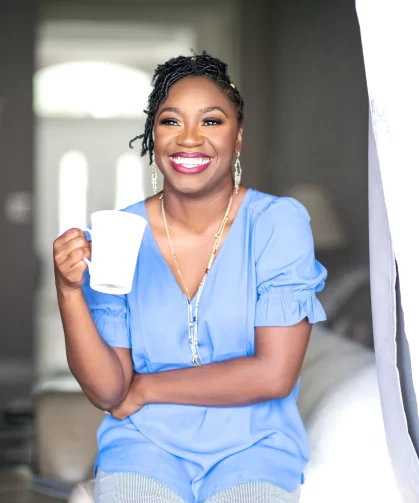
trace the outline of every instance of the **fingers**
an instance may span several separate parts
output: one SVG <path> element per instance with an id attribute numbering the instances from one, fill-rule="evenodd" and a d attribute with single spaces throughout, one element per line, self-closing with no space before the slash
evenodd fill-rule
<path id="1" fill-rule="evenodd" d="M 90 246 L 86 246 L 84 247 L 75 249 L 68 254 L 66 261 L 66 265 L 69 269 L 73 267 L 83 261 L 83 264 L 85 264 L 84 260 L 82 259 L 87 258 L 89 259 L 91 256 L 91 250 Z"/>
<path id="2" fill-rule="evenodd" d="M 68 267 L 65 265 L 60 269 L 57 268 L 56 273 L 56 283 L 62 286 L 67 287 L 74 288 L 78 288 L 82 286 L 84 282 L 84 273 L 88 265 L 82 260 L 71 267 Z"/>
<path id="3" fill-rule="evenodd" d="M 80 287 L 83 283 L 84 275 L 87 265 L 83 259 L 91 257 L 91 243 L 87 240 L 83 231 L 79 229 L 70 229 L 54 241 L 54 255 L 56 283 L 68 287 Z"/>
<path id="4" fill-rule="evenodd" d="M 72 258 L 72 265 L 77 262 L 73 259 L 75 258 L 81 260 L 85 257 L 90 258 L 91 244 L 83 238 L 76 238 L 64 244 L 61 249 L 55 256 L 55 261 L 58 266 L 68 262 L 69 259 Z M 85 256 L 84 252 L 87 250 L 89 254 Z"/>
<path id="5" fill-rule="evenodd" d="M 54 250 L 59 250 L 68 242 L 78 237 L 85 238 L 85 233 L 81 229 L 75 228 L 71 228 L 73 229 L 70 229 L 65 232 L 54 241 Z"/>
<path id="6" fill-rule="evenodd" d="M 58 238 L 54 243 L 54 256 L 56 264 L 59 266 L 65 263 L 71 255 L 79 258 L 81 261 L 86 255 L 79 253 L 81 252 L 72 253 L 78 250 L 86 249 L 91 250 L 91 243 L 86 238 L 83 232 L 77 229 L 71 229 Z M 72 265 L 74 265 L 75 261 L 72 261 Z"/>

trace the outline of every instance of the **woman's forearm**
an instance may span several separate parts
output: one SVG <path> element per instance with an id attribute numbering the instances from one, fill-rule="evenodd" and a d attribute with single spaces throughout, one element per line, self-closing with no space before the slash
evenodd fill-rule
<path id="1" fill-rule="evenodd" d="M 243 406 L 289 396 L 294 388 L 301 370 L 311 331 L 311 326 L 306 319 L 290 327 L 255 327 L 255 351 L 254 355 L 209 364 L 198 367 L 186 368 L 149 374 L 134 374 L 127 396 L 120 406 L 111 413 L 118 419 L 123 419 L 133 414 L 147 404 L 174 404 L 210 407 L 226 407 Z"/>
<path id="2" fill-rule="evenodd" d="M 272 366 L 266 364 L 264 360 L 255 356 L 249 356 L 206 365 L 199 367 L 189 368 L 150 374 L 136 374 L 133 381 L 134 393 L 138 398 L 140 405 L 151 403 L 166 403 L 203 406 L 241 406 L 269 400 L 287 395 L 291 390 L 286 388 L 281 380 L 277 370 L 272 371 Z"/>
<path id="3" fill-rule="evenodd" d="M 115 352 L 100 336 L 97 330 L 84 297 L 82 290 L 71 290 L 64 292 L 57 289 L 58 300 L 65 336 L 67 358 L 70 369 L 88 398 L 95 406 L 103 410 L 108 410 L 120 404 L 124 397 L 128 388 L 121 363 Z"/>

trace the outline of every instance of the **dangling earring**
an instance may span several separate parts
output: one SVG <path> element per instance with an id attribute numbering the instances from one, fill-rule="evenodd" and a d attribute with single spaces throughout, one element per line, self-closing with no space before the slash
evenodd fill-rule
<path id="1" fill-rule="evenodd" d="M 239 151 L 236 155 L 236 159 L 234 167 L 234 181 L 235 191 L 236 195 L 238 193 L 241 181 L 242 171 L 240 160 L 240 153 Z"/>
<path id="2" fill-rule="evenodd" d="M 153 195 L 156 195 L 157 193 L 157 165 L 155 161 L 155 157 L 153 152 L 153 154 L 151 168 L 152 169 L 151 176 L 151 181 L 153 193 Z"/>

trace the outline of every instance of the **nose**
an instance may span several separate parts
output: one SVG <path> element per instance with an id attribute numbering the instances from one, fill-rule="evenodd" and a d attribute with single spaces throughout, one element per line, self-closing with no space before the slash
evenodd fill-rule
<path id="1" fill-rule="evenodd" d="M 181 146 L 192 148 L 203 144 L 203 138 L 199 131 L 197 126 L 193 125 L 185 125 L 180 132 L 177 138 L 177 143 Z"/>

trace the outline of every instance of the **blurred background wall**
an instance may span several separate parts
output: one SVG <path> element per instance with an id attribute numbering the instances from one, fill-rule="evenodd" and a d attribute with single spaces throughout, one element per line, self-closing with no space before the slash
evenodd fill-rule
<path id="1" fill-rule="evenodd" d="M 250 185 L 280 194 L 287 193 L 301 183 L 312 182 L 322 185 L 337 212 L 347 238 L 345 246 L 349 249 L 350 261 L 366 262 L 368 256 L 367 143 L 368 103 L 361 44 L 354 4 L 351 0 L 283 0 L 276 2 L 243 2 L 241 17 L 241 84 L 246 100 L 246 115 L 244 152 L 246 159 L 244 166 Z"/>
<path id="2" fill-rule="evenodd" d="M 37 18 L 36 2 L 28 0 L 2 2 L 0 9 L 0 255 L 0 359 L 31 359 L 33 346 L 33 326 L 32 299 L 34 288 L 33 222 L 31 208 L 34 172 L 33 145 L 32 80 L 34 72 L 34 49 Z"/>
<path id="3" fill-rule="evenodd" d="M 353 0 L 291 0 L 254 2 L 245 0 L 152 0 L 3 0 L 0 9 L 0 232 L 0 363 L 7 368 L 19 361 L 19 372 L 34 366 L 38 374 L 66 369 L 63 335 L 56 306 L 51 256 L 52 242 L 66 227 L 86 225 L 91 211 L 124 206 L 151 193 L 147 162 L 128 148 L 128 141 L 143 130 L 143 111 L 154 66 L 177 54 L 204 50 L 228 62 L 231 74 L 244 96 L 246 104 L 243 161 L 244 182 L 251 187 L 280 195 L 291 195 L 300 199 L 311 212 L 318 256 L 330 270 L 331 280 L 344 272 L 368 266 L 367 179 L 368 103 L 358 25 Z M 361 298 L 364 319 L 369 319 L 369 296 Z"/>

